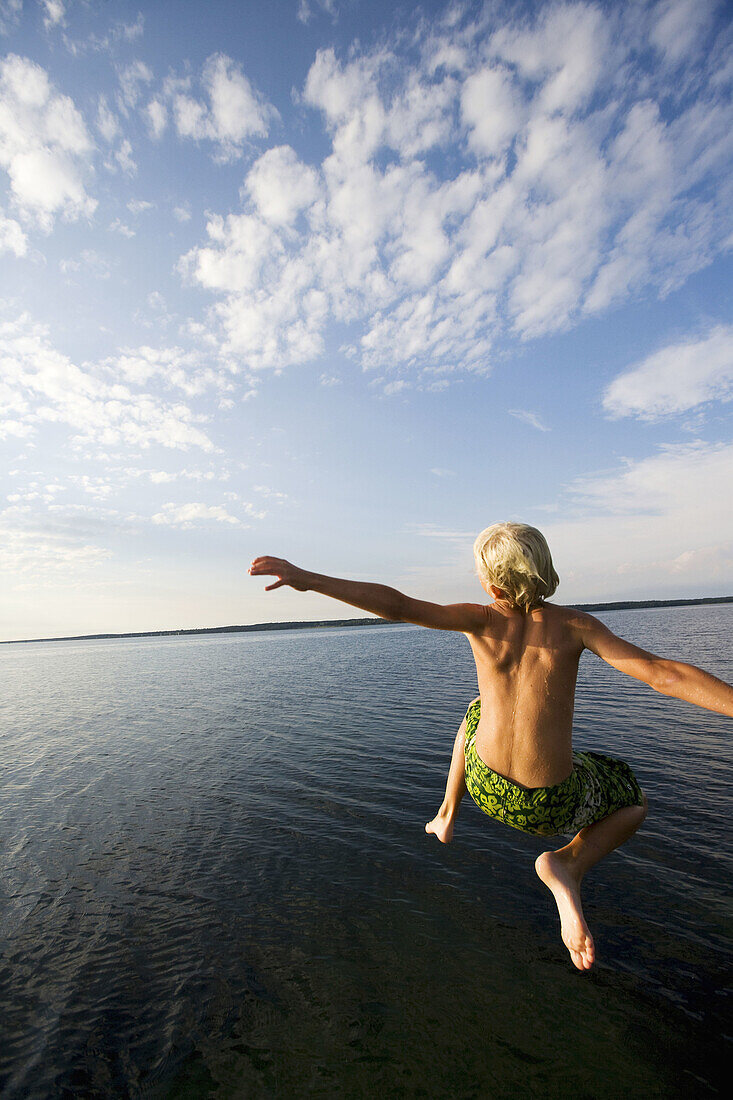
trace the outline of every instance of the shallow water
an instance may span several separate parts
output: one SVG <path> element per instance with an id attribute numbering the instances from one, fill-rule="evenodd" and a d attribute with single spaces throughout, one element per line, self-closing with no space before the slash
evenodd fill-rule
<path id="1" fill-rule="evenodd" d="M 401 626 L 1 646 L 3 691 L 2 853 L 0 857 L 0 1089 L 6 1097 L 100 1096 L 207 1097 L 515 1097 L 713 1096 L 722 1093 L 721 1045 L 731 1022 L 725 994 L 730 940 L 730 721 L 655 694 L 586 654 L 581 662 L 575 745 L 625 757 L 650 797 L 650 815 L 641 832 L 586 879 L 586 911 L 600 954 L 592 973 L 575 972 L 559 937 L 554 904 L 533 873 L 533 859 L 546 843 L 490 822 L 466 799 L 452 846 L 442 846 L 423 829 L 440 802 L 455 731 L 476 686 L 469 646 L 460 636 Z M 729 646 L 732 605 L 603 613 L 612 629 L 653 651 L 688 660 L 732 680 Z"/>

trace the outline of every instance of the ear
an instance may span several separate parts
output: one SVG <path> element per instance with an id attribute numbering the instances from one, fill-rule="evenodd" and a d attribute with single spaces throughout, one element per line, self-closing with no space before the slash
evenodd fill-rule
<path id="1" fill-rule="evenodd" d="M 503 590 L 494 585 L 490 584 L 488 587 L 488 591 L 495 600 L 506 599 L 506 595 Z"/>

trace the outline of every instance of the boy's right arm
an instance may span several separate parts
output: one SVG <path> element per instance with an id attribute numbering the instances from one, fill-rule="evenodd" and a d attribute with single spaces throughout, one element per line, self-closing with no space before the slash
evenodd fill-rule
<path id="1" fill-rule="evenodd" d="M 663 658 L 643 650 L 613 634 L 605 625 L 591 615 L 583 614 L 580 619 L 581 636 L 584 647 L 592 651 L 613 667 L 647 684 L 659 693 L 684 700 L 712 711 L 733 717 L 733 687 L 695 666 L 682 662 Z"/>
<path id="2" fill-rule="evenodd" d="M 367 582 L 360 582 L 317 574 L 304 570 L 283 559 L 266 556 L 256 558 L 250 566 L 249 573 L 254 576 L 263 575 L 276 576 L 279 580 L 266 586 L 265 592 L 287 585 L 299 591 L 313 591 L 341 601 L 391 621 L 401 621 L 436 629 L 468 633 L 481 631 L 486 623 L 486 608 L 481 605 L 471 604 L 440 605 L 411 598 L 391 587 Z"/>

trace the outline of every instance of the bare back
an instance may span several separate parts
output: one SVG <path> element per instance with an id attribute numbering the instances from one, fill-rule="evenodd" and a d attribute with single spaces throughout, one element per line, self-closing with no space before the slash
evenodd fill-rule
<path id="1" fill-rule="evenodd" d="M 526 614 L 498 603 L 486 608 L 485 628 L 467 634 L 476 663 L 481 701 L 481 717 L 476 736 L 476 748 L 479 755 L 490 768 L 519 784 L 528 787 L 549 786 L 563 781 L 572 771 L 572 727 L 575 690 L 579 660 L 584 647 L 577 627 L 576 614 L 572 609 L 546 604 Z"/>

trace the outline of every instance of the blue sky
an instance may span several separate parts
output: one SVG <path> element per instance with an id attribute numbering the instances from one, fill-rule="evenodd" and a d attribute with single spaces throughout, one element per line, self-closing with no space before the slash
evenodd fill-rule
<path id="1" fill-rule="evenodd" d="M 127 4 L 66 0 L 0 0 L 0 562 L 2 638 L 347 616 L 351 610 L 314 595 L 264 591 L 245 571 L 256 554 L 280 555 L 315 570 L 390 583 L 414 595 L 446 602 L 481 598 L 470 551 L 475 533 L 498 519 L 523 519 L 546 531 L 561 579 L 559 602 L 728 594 L 733 588 L 730 398 L 733 388 L 733 325 L 730 311 L 732 26 L 725 4 L 712 0 L 402 5 L 344 0 Z"/>

